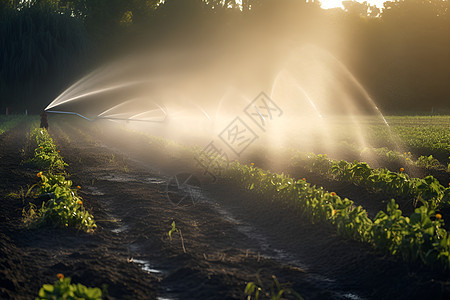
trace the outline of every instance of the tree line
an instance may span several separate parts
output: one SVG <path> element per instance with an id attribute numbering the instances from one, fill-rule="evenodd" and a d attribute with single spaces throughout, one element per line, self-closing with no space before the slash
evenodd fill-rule
<path id="1" fill-rule="evenodd" d="M 416 0 L 386 1 L 382 10 L 368 4 L 349 1 L 344 1 L 344 9 L 322 10 L 318 1 L 292 0 L 127 0 L 0 0 L 0 109 L 10 107 L 17 112 L 27 109 L 34 111 L 41 109 L 76 79 L 99 64 L 122 54 L 132 47 L 157 47 L 163 45 L 176 45 L 181 48 L 197 42 L 206 47 L 210 42 L 220 44 L 222 49 L 228 44 L 238 43 L 249 52 L 257 53 L 263 48 L 277 49 L 268 53 L 268 59 L 281 59 L 289 47 L 313 44 L 331 53 L 346 65 L 378 104 L 382 111 L 390 113 L 413 112 L 445 111 L 450 109 L 450 21 L 448 0 Z M 221 58 L 233 59 L 240 52 L 235 50 L 225 54 L 221 49 Z"/>

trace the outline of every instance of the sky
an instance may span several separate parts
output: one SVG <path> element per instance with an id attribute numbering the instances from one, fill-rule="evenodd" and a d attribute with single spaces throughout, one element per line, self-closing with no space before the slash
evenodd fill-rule
<path id="1" fill-rule="evenodd" d="M 333 8 L 338 7 L 342 7 L 342 1 L 340 0 L 320 0 L 321 4 L 322 4 L 321 7 L 325 9 Z M 388 0 L 367 0 L 368 3 L 372 5 L 376 5 L 377 7 L 382 8 L 383 7 L 383 3 Z M 357 2 L 365 2 L 362 0 L 360 1 Z"/>

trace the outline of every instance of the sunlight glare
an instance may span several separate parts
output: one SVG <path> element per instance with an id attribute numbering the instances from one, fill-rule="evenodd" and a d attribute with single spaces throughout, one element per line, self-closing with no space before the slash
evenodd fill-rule
<path id="1" fill-rule="evenodd" d="M 344 8 L 342 4 L 343 1 L 341 0 L 322 0 L 321 2 L 320 0 L 321 6 L 321 8 L 325 9 L 338 8 Z M 374 5 L 378 7 L 379 8 L 383 8 L 383 3 L 386 1 L 382 0 L 368 0 L 370 1 L 366 1 L 371 5 Z M 362 0 L 360 1 L 356 1 L 359 2 L 365 2 Z"/>

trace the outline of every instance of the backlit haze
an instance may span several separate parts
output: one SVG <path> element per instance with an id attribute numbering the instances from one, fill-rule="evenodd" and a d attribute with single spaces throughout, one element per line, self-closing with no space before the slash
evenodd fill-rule
<path id="1" fill-rule="evenodd" d="M 343 8 L 342 1 L 338 0 L 323 0 L 319 2 L 321 2 L 321 6 L 323 9 L 327 9 L 340 7 Z M 385 1 L 383 0 L 370 0 L 372 1 L 367 1 L 370 5 L 374 5 L 378 7 L 378 8 L 382 8 Z M 365 2 L 363 1 L 357 1 L 360 2 Z"/>

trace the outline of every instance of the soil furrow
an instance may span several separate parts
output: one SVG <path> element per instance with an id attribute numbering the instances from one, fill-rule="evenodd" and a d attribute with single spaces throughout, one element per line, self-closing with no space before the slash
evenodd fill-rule
<path id="1" fill-rule="evenodd" d="M 203 184 L 194 201 L 184 199 L 192 190 L 181 189 L 169 191 L 171 177 L 163 172 L 189 168 L 191 164 L 171 153 L 162 154 L 155 151 L 146 139 L 128 134 L 109 135 L 94 124 L 54 119 L 50 121 L 50 133 L 68 166 L 67 170 L 74 185 L 80 185 L 84 204 L 94 215 L 98 225 L 96 232 L 92 234 L 59 229 L 25 229 L 21 222 L 22 200 L 8 198 L 5 194 L 38 181 L 35 169 L 21 165 L 21 150 L 25 143 L 26 126 L 0 136 L 2 210 L 0 228 L 1 298 L 28 299 L 34 297 L 42 284 L 53 282 L 57 273 L 63 273 L 74 281 L 90 286 L 107 286 L 109 299 L 241 299 L 245 297 L 243 292 L 247 282 L 256 281 L 258 272 L 266 287 L 271 284 L 273 274 L 281 283 L 287 283 L 306 299 L 401 299 L 444 298 L 449 296 L 446 276 L 403 263 L 396 259 L 378 254 L 368 245 L 346 240 L 336 234 L 333 228 L 322 224 L 309 224 L 300 213 L 279 207 L 270 199 L 262 198 L 224 183 L 214 184 L 195 173 Z M 171 240 L 168 234 L 173 220 L 180 231 L 174 232 Z M 155 168 L 167 164 L 169 168 Z"/>

